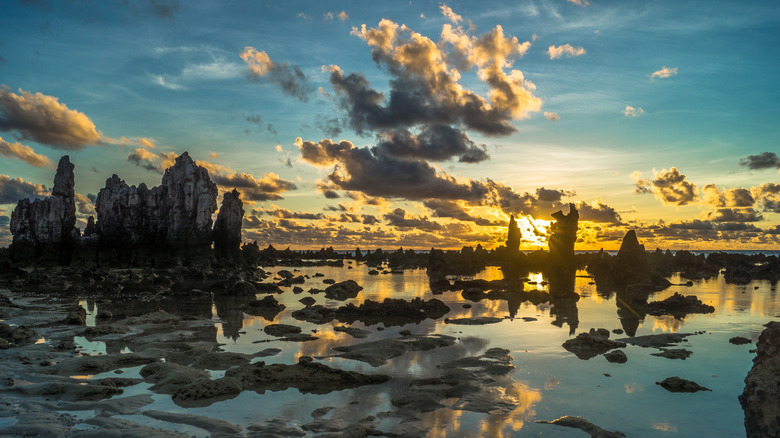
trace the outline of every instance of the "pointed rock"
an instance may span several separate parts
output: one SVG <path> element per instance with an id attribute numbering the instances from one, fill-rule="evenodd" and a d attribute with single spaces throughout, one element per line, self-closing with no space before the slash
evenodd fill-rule
<path id="1" fill-rule="evenodd" d="M 242 235 L 243 203 L 240 198 L 240 193 L 235 189 L 231 192 L 224 193 L 222 204 L 215 223 L 213 232 L 214 236 L 214 248 L 215 252 L 218 257 L 231 257 L 239 254 Z"/>

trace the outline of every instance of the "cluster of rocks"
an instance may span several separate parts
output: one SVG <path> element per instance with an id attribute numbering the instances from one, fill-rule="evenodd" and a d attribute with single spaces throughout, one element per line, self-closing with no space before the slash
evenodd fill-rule
<path id="1" fill-rule="evenodd" d="M 745 388 L 739 399 L 745 414 L 745 428 L 749 438 L 780 436 L 780 321 L 767 323 L 758 340 L 756 356 L 753 361 L 753 366 L 745 379 Z"/>
<path id="2" fill-rule="evenodd" d="M 67 156 L 63 156 L 58 165 L 51 196 L 33 201 L 21 199 L 12 214 L 10 227 L 13 239 L 10 249 L 11 258 L 18 264 L 35 264 L 138 265 L 142 266 L 195 265 L 212 261 L 214 254 L 223 259 L 236 259 L 240 253 L 243 204 L 236 189 L 225 194 L 216 222 L 212 228 L 212 215 L 217 209 L 217 186 L 209 177 L 208 171 L 194 162 L 186 151 L 176 159 L 174 165 L 166 170 L 159 186 L 149 188 L 144 184 L 129 186 L 115 174 L 106 181 L 106 186 L 99 191 L 95 204 L 96 217 L 91 215 L 82 235 L 76 225 L 74 166 Z"/>

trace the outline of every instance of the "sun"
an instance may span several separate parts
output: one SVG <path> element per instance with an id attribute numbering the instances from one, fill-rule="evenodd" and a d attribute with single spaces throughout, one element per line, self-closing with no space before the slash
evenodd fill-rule
<path id="1" fill-rule="evenodd" d="M 547 245 L 548 241 L 550 224 L 554 221 L 547 220 L 535 219 L 529 215 L 518 217 L 516 220 L 521 233 L 521 245 L 525 247 L 542 247 Z"/>

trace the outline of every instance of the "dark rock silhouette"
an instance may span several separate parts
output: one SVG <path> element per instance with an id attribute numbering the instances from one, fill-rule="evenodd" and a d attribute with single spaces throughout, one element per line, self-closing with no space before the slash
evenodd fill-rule
<path id="1" fill-rule="evenodd" d="M 60 159 L 54 180 L 54 186 L 49 197 L 32 201 L 26 198 L 19 201 L 11 216 L 10 227 L 13 238 L 11 248 L 12 258 L 16 261 L 29 263 L 34 262 L 65 264 L 70 263 L 74 242 L 79 238 L 79 230 L 75 227 L 76 217 L 74 182 L 74 165 L 69 161 L 69 156 L 65 155 Z"/>
<path id="2" fill-rule="evenodd" d="M 176 160 L 174 165 L 165 171 L 161 185 L 148 189 L 146 185 L 129 186 L 115 174 L 107 180 L 106 187 L 100 190 L 96 201 L 97 221 L 96 225 L 102 248 L 114 248 L 122 250 L 121 254 L 129 254 L 132 261 L 145 262 L 149 259 L 163 263 L 189 262 L 206 256 L 210 249 L 213 236 L 211 215 L 216 211 L 217 186 L 210 180 L 207 169 L 196 165 L 185 151 Z"/>
<path id="3" fill-rule="evenodd" d="M 758 339 L 756 356 L 753 360 L 753 366 L 745 378 L 745 388 L 739 399 L 745 415 L 745 424 L 747 438 L 770 437 L 780 436 L 780 322 L 773 321 L 768 323 Z"/>
<path id="4" fill-rule="evenodd" d="M 51 196 L 33 201 L 26 199 L 20 200 L 12 215 L 10 226 L 14 240 L 9 251 L 12 260 L 19 264 L 48 264 L 93 266 L 97 265 L 142 266 L 209 265 L 215 252 L 219 258 L 238 259 L 240 252 L 243 205 L 236 190 L 225 194 L 216 225 L 212 230 L 212 215 L 217 209 L 217 185 L 212 182 L 206 169 L 196 164 L 185 151 L 175 160 L 175 164 L 165 171 L 161 184 L 150 189 L 144 184 L 129 187 L 117 174 L 107 179 L 106 186 L 99 191 L 95 205 L 96 217 L 90 216 L 83 237 L 75 226 L 76 220 L 74 166 L 66 155 L 60 159 Z M 212 241 L 216 249 L 212 253 Z"/>
<path id="5" fill-rule="evenodd" d="M 569 204 L 569 213 L 565 214 L 561 211 L 553 213 L 552 216 L 556 221 L 551 224 L 551 234 L 549 240 L 549 268 L 555 272 L 574 274 L 576 268 L 575 261 L 574 246 L 577 239 L 577 235 L 579 215 L 575 205 L 572 203 Z"/>
<path id="6" fill-rule="evenodd" d="M 241 232 L 243 216 L 244 216 L 243 203 L 240 198 L 240 194 L 235 188 L 233 191 L 224 193 L 222 204 L 220 209 L 213 229 L 214 249 L 215 253 L 218 257 L 233 258 L 239 255 L 242 237 Z"/>

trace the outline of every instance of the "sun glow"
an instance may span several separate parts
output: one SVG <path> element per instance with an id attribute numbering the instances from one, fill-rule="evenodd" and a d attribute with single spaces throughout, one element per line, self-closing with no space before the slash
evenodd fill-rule
<path id="1" fill-rule="evenodd" d="M 530 249 L 535 249 L 546 246 L 548 242 L 549 228 L 552 221 L 536 219 L 530 216 L 523 216 L 516 218 L 516 220 L 521 233 L 521 246 Z"/>

